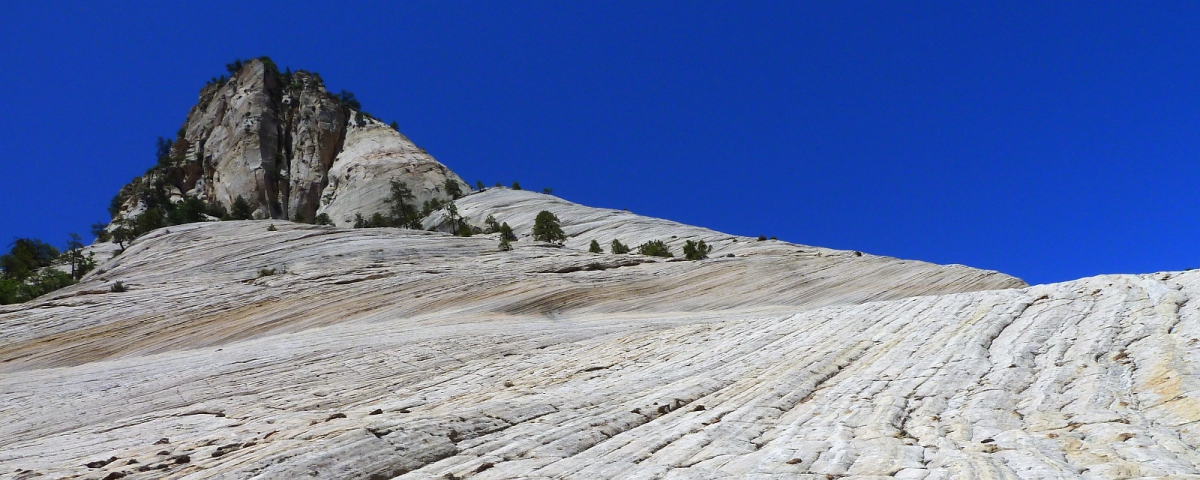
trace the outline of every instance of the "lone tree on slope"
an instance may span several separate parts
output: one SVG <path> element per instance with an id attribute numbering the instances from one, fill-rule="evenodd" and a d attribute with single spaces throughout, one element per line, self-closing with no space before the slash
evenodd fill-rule
<path id="1" fill-rule="evenodd" d="M 404 183 L 394 179 L 390 181 L 391 191 L 391 195 L 386 201 L 390 205 L 389 212 L 391 217 L 392 223 L 399 226 L 409 228 L 420 228 L 420 226 L 415 204 L 407 203 L 415 199 L 415 197 L 410 188 Z"/>
<path id="2" fill-rule="evenodd" d="M 555 215 L 548 211 L 543 210 L 537 214 L 532 232 L 532 236 L 534 240 L 557 243 L 562 243 L 566 241 L 566 236 L 561 227 L 559 219 Z"/>

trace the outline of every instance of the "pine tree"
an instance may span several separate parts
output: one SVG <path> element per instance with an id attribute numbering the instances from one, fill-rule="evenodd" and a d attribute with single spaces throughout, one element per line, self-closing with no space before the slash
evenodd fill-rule
<path id="1" fill-rule="evenodd" d="M 493 215 L 489 214 L 485 220 L 485 233 L 495 233 L 500 231 L 500 225 L 497 221 Z"/>
<path id="2" fill-rule="evenodd" d="M 561 227 L 559 219 L 555 215 L 548 211 L 543 210 L 537 214 L 532 232 L 532 236 L 535 240 L 548 242 L 561 243 L 566 240 L 566 236 Z"/>
<path id="3" fill-rule="evenodd" d="M 404 183 L 394 179 L 390 181 L 391 187 L 391 196 L 385 201 L 390 205 L 389 209 L 390 215 L 390 224 L 397 226 L 409 228 L 420 228 L 419 221 L 415 205 L 407 202 L 416 199 L 410 188 Z"/>
<path id="4" fill-rule="evenodd" d="M 661 240 L 652 240 L 638 246 L 638 252 L 642 255 L 669 258 L 673 256 L 668 246 Z"/>
<path id="5" fill-rule="evenodd" d="M 597 240 L 592 240 L 589 247 L 589 253 L 603 253 L 603 251 Z"/>
<path id="6" fill-rule="evenodd" d="M 631 248 L 623 244 L 618 240 L 614 239 L 611 244 L 611 252 L 615 254 L 628 254 Z"/>
<path id="7" fill-rule="evenodd" d="M 511 227 L 506 223 L 502 223 L 499 230 L 502 239 L 507 239 L 511 241 L 518 241 L 517 237 Z"/>
<path id="8" fill-rule="evenodd" d="M 253 208 L 248 201 L 246 201 L 240 194 L 235 200 L 231 208 L 230 215 L 233 220 L 248 220 L 252 218 L 253 214 Z"/>
<path id="9" fill-rule="evenodd" d="M 460 184 L 452 179 L 447 178 L 444 183 L 444 188 L 447 194 L 453 199 L 457 199 L 463 196 Z"/>
<path id="10" fill-rule="evenodd" d="M 712 250 L 713 246 L 707 245 L 702 239 L 698 243 L 691 240 L 687 240 L 683 248 L 684 255 L 687 260 L 698 260 L 705 259 Z"/>

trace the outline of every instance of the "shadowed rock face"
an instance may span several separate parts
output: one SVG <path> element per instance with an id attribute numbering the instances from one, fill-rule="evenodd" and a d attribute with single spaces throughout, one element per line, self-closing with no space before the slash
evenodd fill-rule
<path id="1" fill-rule="evenodd" d="M 352 225 L 355 212 L 369 218 L 375 212 L 386 212 L 390 181 L 394 179 L 410 184 L 418 205 L 431 198 L 448 199 L 443 189 L 447 179 L 460 183 L 464 192 L 471 189 L 454 173 L 396 131 L 376 119 L 347 107 L 326 90 L 320 78 L 303 70 L 286 75 L 260 60 L 251 60 L 225 83 L 207 85 L 201 92 L 198 104 L 192 108 L 173 148 L 169 165 L 151 172 L 124 189 L 128 192 L 161 181 L 176 200 L 188 195 L 229 208 L 239 195 L 251 203 L 258 218 L 313 220 L 319 213 L 327 213 L 339 225 Z M 126 214 L 140 211 L 138 196 L 129 194 L 122 208 Z"/>

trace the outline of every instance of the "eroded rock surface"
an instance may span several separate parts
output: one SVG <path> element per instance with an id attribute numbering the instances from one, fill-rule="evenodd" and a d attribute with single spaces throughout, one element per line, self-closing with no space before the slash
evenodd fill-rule
<path id="1" fill-rule="evenodd" d="M 375 212 L 386 212 L 390 180 L 404 181 L 415 191 L 417 205 L 432 198 L 449 199 L 443 187 L 447 179 L 460 184 L 463 191 L 471 190 L 458 176 L 398 132 L 329 93 L 318 75 L 303 71 L 280 73 L 273 64 L 259 59 L 249 61 L 227 81 L 211 83 L 201 90 L 198 104 L 191 109 L 167 160 L 121 190 L 121 215 L 130 217 L 142 212 L 152 189 L 163 188 L 165 197 L 175 203 L 189 196 L 230 209 L 237 196 L 250 202 L 256 218 L 297 220 L 311 223 L 319 213 L 328 213 L 338 226 L 352 225 L 355 212 L 369 218 Z"/>
<path id="2" fill-rule="evenodd" d="M 491 213 L 524 235 L 538 209 L 553 209 L 572 236 L 562 248 L 521 239 L 510 252 L 497 251 L 495 234 L 461 238 L 433 232 L 396 229 L 345 229 L 266 221 L 193 224 L 154 231 L 74 286 L 28 304 L 0 307 L 0 475 L 18 479 L 35 474 L 89 478 L 394 478 L 1082 478 L 1175 477 L 1200 474 L 1200 375 L 1200 272 L 1104 276 L 1033 288 L 1000 273 L 738 237 L 621 212 L 583 207 L 540 194 L 495 189 L 462 199 L 458 209 L 472 219 Z M 689 262 L 581 251 L 591 239 L 615 236 L 632 245 L 647 239 L 703 239 L 716 246 L 709 260 Z M 114 294 L 108 287 L 120 279 L 130 290 Z"/>

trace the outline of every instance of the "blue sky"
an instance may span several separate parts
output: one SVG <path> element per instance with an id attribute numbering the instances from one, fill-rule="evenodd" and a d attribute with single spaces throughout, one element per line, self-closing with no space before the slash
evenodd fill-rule
<path id="1" fill-rule="evenodd" d="M 1039 284 L 1107 273 L 1143 273 L 1200 267 L 1200 27 L 1200 2 L 365 2 L 357 6 L 292 1 L 247 6 L 240 2 L 14 3 L 0 17 L 0 166 L 0 240 L 33 236 L 61 245 L 69 232 L 86 233 L 120 186 L 152 165 L 155 137 L 174 135 L 204 83 L 233 59 L 269 55 L 281 66 L 320 72 L 330 89 L 353 91 L 368 112 L 390 122 L 469 182 L 519 182 L 529 190 L 549 186 L 562 198 L 748 235 L 762 234 L 805 244 L 1000 270 Z"/>

